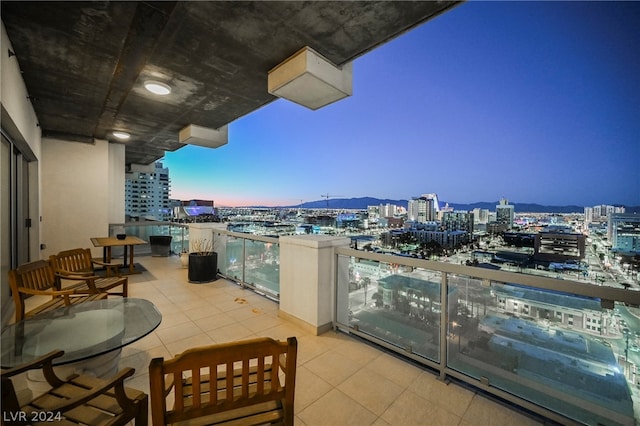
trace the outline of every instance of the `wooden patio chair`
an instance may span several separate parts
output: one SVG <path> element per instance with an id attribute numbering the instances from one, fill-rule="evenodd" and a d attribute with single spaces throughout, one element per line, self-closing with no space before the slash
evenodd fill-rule
<path id="1" fill-rule="evenodd" d="M 127 298 L 128 292 L 128 277 L 120 277 L 119 270 L 120 264 L 114 263 L 101 262 L 92 258 L 90 249 L 78 248 L 59 252 L 58 254 L 50 256 L 50 260 L 60 280 L 83 275 L 86 285 L 74 285 L 75 293 L 92 292 L 94 287 L 100 292 L 106 292 L 122 285 L 122 292 L 109 292 L 109 294 L 120 295 Z M 94 265 L 104 266 L 106 270 L 106 277 L 101 277 L 95 274 Z"/>
<path id="2" fill-rule="evenodd" d="M 83 302 L 103 299 L 107 297 L 107 293 L 101 293 L 94 289 L 86 294 L 77 294 L 73 287 L 62 290 L 59 289 L 54 269 L 47 260 L 39 260 L 34 262 L 26 263 L 13 270 L 9 271 L 9 281 L 16 312 L 16 322 L 37 314 Z M 50 299 L 26 312 L 25 300 L 33 296 L 46 296 Z M 82 277 L 79 284 L 84 285 L 84 277 Z"/>
<path id="3" fill-rule="evenodd" d="M 52 360 L 63 355 L 64 351 L 54 351 L 26 364 L 1 372 L 2 425 L 52 424 L 71 425 L 75 424 L 90 425 L 123 425 L 134 419 L 136 426 L 147 426 L 148 418 L 148 396 L 143 392 L 135 389 L 124 387 L 124 380 L 134 374 L 134 368 L 125 368 L 110 379 L 99 379 L 88 376 L 75 374 L 64 380 L 58 377 L 53 369 Z M 25 403 L 19 403 L 11 377 L 34 369 L 41 369 L 44 376 L 51 389 L 44 393 Z"/>
<path id="4" fill-rule="evenodd" d="M 170 360 L 155 357 L 150 364 L 150 393 L 152 425 L 158 426 L 176 423 L 192 425 L 231 424 L 238 425 L 282 424 L 289 426 L 293 425 L 297 343 L 296 337 L 289 337 L 285 343 L 267 337 L 189 349 Z M 167 410 L 167 399 L 173 402 L 173 408 Z"/>

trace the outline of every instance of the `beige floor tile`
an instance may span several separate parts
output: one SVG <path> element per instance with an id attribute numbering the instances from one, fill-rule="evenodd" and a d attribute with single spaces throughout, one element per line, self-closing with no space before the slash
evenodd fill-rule
<path id="1" fill-rule="evenodd" d="M 349 340 L 342 341 L 335 345 L 335 351 L 355 361 L 360 362 L 366 365 L 372 362 L 382 354 L 380 350 L 368 345 L 350 338 Z"/>
<path id="2" fill-rule="evenodd" d="M 299 416 L 295 416 L 294 422 L 295 426 L 308 426 Z"/>
<path id="3" fill-rule="evenodd" d="M 186 338 L 197 335 L 203 333 L 196 325 L 189 321 L 177 325 L 173 325 L 169 327 L 159 327 L 156 331 L 157 335 L 163 343 L 163 344 L 167 345 Z"/>
<path id="4" fill-rule="evenodd" d="M 200 306 L 193 309 L 188 309 L 183 312 L 189 319 L 193 321 L 207 317 L 209 317 L 214 314 L 222 312 L 212 305 L 204 304 Z"/>
<path id="5" fill-rule="evenodd" d="M 332 346 L 318 336 L 306 335 L 298 338 L 298 365 L 302 365 L 314 358 L 330 350 Z"/>
<path id="6" fill-rule="evenodd" d="M 436 375 L 430 372 L 422 372 L 409 387 L 409 390 L 432 402 L 437 404 L 460 417 L 464 415 L 475 393 L 455 384 L 439 380 Z"/>
<path id="7" fill-rule="evenodd" d="M 216 308 L 223 312 L 227 312 L 242 308 L 243 305 L 240 302 L 237 297 L 231 295 L 225 294 L 220 297 L 216 298 L 217 299 L 215 303 Z"/>
<path id="8" fill-rule="evenodd" d="M 246 320 L 258 317 L 264 315 L 260 309 L 252 308 L 250 304 L 246 304 L 238 309 L 227 311 L 227 315 L 233 318 L 239 322 L 243 322 Z"/>
<path id="9" fill-rule="evenodd" d="M 298 366 L 296 373 L 295 411 L 296 415 L 297 414 L 331 390 L 334 387 L 303 366 Z"/>
<path id="10" fill-rule="evenodd" d="M 254 314 L 254 316 L 246 318 L 242 322 L 243 325 L 251 330 L 256 333 L 272 328 L 276 327 L 281 324 L 282 320 L 275 318 L 270 315 L 260 314 Z"/>
<path id="11" fill-rule="evenodd" d="M 302 330 L 294 325 L 290 325 L 285 322 L 281 322 L 274 327 L 269 328 L 256 333 L 256 335 L 270 337 L 277 340 L 285 340 L 289 337 L 293 337 L 294 336 L 299 339 L 302 336 L 308 334 Z"/>
<path id="12" fill-rule="evenodd" d="M 374 426 L 392 426 L 383 419 L 380 417 L 371 425 Z"/>
<path id="13" fill-rule="evenodd" d="M 187 338 L 170 343 L 165 345 L 172 357 L 178 354 L 183 352 L 188 349 L 197 347 L 210 345 L 216 343 L 212 338 L 205 333 L 201 333 Z"/>
<path id="14" fill-rule="evenodd" d="M 158 296 L 160 297 L 151 298 L 147 298 L 147 300 L 151 301 L 161 313 L 164 317 L 169 314 L 174 313 L 182 312 L 181 308 L 177 305 L 172 302 L 163 295 Z"/>
<path id="15" fill-rule="evenodd" d="M 177 312 L 163 313 L 161 322 L 157 330 L 164 330 L 181 325 L 192 322 L 188 316 L 184 313 L 180 311 Z"/>
<path id="16" fill-rule="evenodd" d="M 372 424 L 378 419 L 376 415 L 362 406 L 345 394 L 334 388 L 298 414 L 301 420 L 308 426 L 335 426 L 339 425 L 352 426 L 363 426 Z"/>
<path id="17" fill-rule="evenodd" d="M 163 343 L 157 335 L 153 332 L 131 344 L 124 347 L 122 351 L 122 357 L 125 357 L 128 351 L 136 352 L 148 350 L 163 345 Z"/>
<path id="18" fill-rule="evenodd" d="M 423 370 L 405 361 L 399 359 L 394 356 L 384 353 L 368 364 L 368 367 L 402 387 L 407 387 L 423 373 Z"/>
<path id="19" fill-rule="evenodd" d="M 461 420 L 459 417 L 439 406 L 434 404 L 410 391 L 407 390 L 400 395 L 389 408 L 381 416 L 383 420 L 392 425 L 415 426 L 455 426 L 459 424 Z"/>
<path id="20" fill-rule="evenodd" d="M 362 364 L 352 360 L 339 353 L 332 351 L 328 351 L 305 363 L 305 367 L 332 385 L 337 386 L 362 368 Z"/>
<path id="21" fill-rule="evenodd" d="M 119 363 L 119 368 L 130 367 L 135 369 L 135 375 L 144 374 L 148 374 L 148 368 L 152 359 L 158 357 L 162 357 L 169 360 L 172 356 L 163 344 L 162 345 L 151 349 L 134 353 L 130 353 L 126 356 L 124 356 L 124 351 Z"/>
<path id="22" fill-rule="evenodd" d="M 256 336 L 251 330 L 239 323 L 233 323 L 231 324 L 217 328 L 213 330 L 207 331 L 207 335 L 211 337 L 215 343 L 221 343 L 228 342 L 236 340 L 242 340 L 250 338 Z"/>
<path id="23" fill-rule="evenodd" d="M 341 383 L 337 388 L 341 391 L 350 396 L 360 404 L 379 416 L 391 405 L 404 390 L 403 388 L 377 373 L 373 369 L 367 368 L 363 368 Z"/>
<path id="24" fill-rule="evenodd" d="M 529 426 L 540 425 L 541 423 L 529 417 L 523 415 L 483 396 L 476 394 L 469 405 L 469 406 L 463 417 L 464 420 L 467 424 L 477 426 L 497 426 L 508 425 Z"/>
<path id="25" fill-rule="evenodd" d="M 203 318 L 197 319 L 192 322 L 202 330 L 206 332 L 209 331 L 236 323 L 235 320 L 225 313 L 216 313 L 216 314 Z"/>
<path id="26" fill-rule="evenodd" d="M 189 293 L 182 293 L 184 294 L 168 295 L 167 294 L 167 298 L 171 300 L 175 305 L 179 306 L 182 311 L 188 311 L 205 307 L 210 306 L 205 299 L 201 298 L 197 294 Z"/>

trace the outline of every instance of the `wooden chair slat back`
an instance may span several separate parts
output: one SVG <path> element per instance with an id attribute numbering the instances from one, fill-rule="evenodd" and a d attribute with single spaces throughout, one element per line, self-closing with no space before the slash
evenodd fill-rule
<path id="1" fill-rule="evenodd" d="M 26 311 L 25 300 L 32 296 L 19 290 L 21 288 L 27 288 L 33 290 L 42 290 L 57 289 L 57 284 L 54 271 L 49 262 L 45 260 L 40 260 L 22 265 L 15 269 L 9 271 L 8 275 L 12 296 L 16 309 L 16 320 L 23 319 Z"/>
<path id="2" fill-rule="evenodd" d="M 22 265 L 10 272 L 10 279 L 12 291 L 17 292 L 18 288 L 22 287 L 35 290 L 41 290 L 56 289 L 56 284 L 55 273 L 49 262 L 45 260 L 40 260 Z"/>
<path id="3" fill-rule="evenodd" d="M 88 249 L 77 248 L 60 252 L 57 254 L 51 257 L 55 267 L 70 272 L 93 272 L 92 256 L 90 250 Z"/>
<path id="4" fill-rule="evenodd" d="M 164 425 L 219 413 L 276 400 L 284 413 L 283 423 L 289 425 L 293 425 L 293 407 L 295 388 L 295 376 L 297 357 L 297 339 L 291 336 L 286 342 L 280 342 L 270 338 L 260 338 L 190 349 L 169 360 L 158 358 L 151 360 L 150 373 L 152 418 L 154 425 Z M 173 409 L 167 410 L 165 379 L 173 379 Z"/>

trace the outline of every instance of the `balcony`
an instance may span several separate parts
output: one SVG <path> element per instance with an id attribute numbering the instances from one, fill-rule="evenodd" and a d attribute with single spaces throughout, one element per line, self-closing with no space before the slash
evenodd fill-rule
<path id="1" fill-rule="evenodd" d="M 302 424 L 423 424 L 428 417 L 430 424 L 532 424 L 545 421 L 563 424 L 634 425 L 638 420 L 640 344 L 640 292 L 551 278 L 351 250 L 344 238 L 330 237 L 314 240 L 303 236 L 274 238 L 226 231 L 222 224 L 193 224 L 187 229 L 170 225 L 182 234 L 178 243 L 187 246 L 187 239 L 207 238 L 214 242 L 220 272 L 225 278 L 210 284 L 189 284 L 177 258 L 139 258 L 146 272 L 131 279 L 131 296 L 149 299 L 164 313 L 161 329 L 124 353 L 123 364 L 138 368 L 137 386 L 145 388 L 147 363 L 155 354 L 174 355 L 188 347 L 264 335 L 282 339 L 292 334 L 300 338 L 300 374 L 297 391 L 297 416 Z"/>
<path id="2" fill-rule="evenodd" d="M 124 349 L 120 365 L 134 367 L 137 373 L 127 384 L 148 392 L 148 365 L 151 359 L 158 356 L 170 357 L 190 347 L 266 335 L 280 340 L 295 334 L 299 340 L 298 371 L 296 390 L 296 425 L 357 425 L 384 424 L 402 426 L 425 424 L 436 425 L 534 425 L 543 423 L 522 412 L 516 406 L 509 406 L 468 388 L 439 380 L 435 372 L 413 364 L 343 333 L 332 331 L 316 336 L 279 317 L 277 303 L 225 279 L 208 284 L 190 284 L 187 280 L 187 270 L 181 267 L 178 257 L 140 257 L 139 262 L 146 269 L 142 274 L 130 276 L 130 297 L 144 298 L 153 302 L 163 314 L 162 324 L 155 332 Z"/>

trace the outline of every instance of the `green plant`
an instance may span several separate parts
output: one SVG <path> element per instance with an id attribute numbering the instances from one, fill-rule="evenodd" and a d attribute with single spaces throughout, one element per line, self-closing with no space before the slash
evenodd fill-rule
<path id="1" fill-rule="evenodd" d="M 192 245 L 193 249 L 190 253 L 197 256 L 205 256 L 213 254 L 213 244 L 211 240 L 200 238 L 201 239 L 196 239 L 192 241 Z"/>

